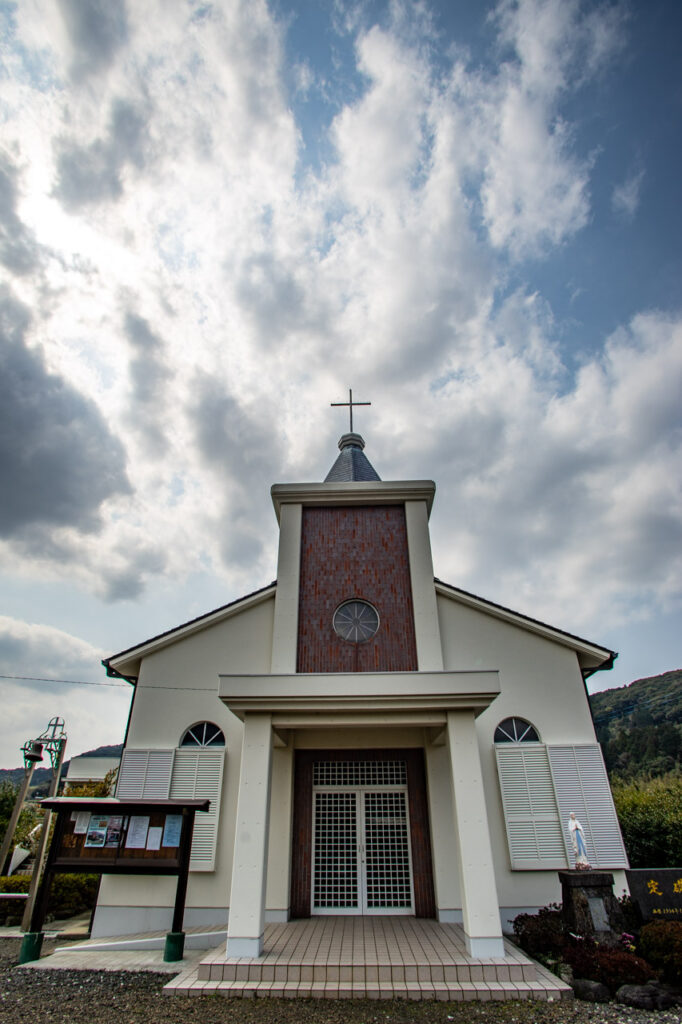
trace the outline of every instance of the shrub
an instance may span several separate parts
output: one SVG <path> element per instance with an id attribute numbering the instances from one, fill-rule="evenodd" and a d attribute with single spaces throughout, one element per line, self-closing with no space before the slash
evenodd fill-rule
<path id="1" fill-rule="evenodd" d="M 622 896 L 618 897 L 617 901 L 620 906 L 625 926 L 629 932 L 638 933 L 642 925 L 643 921 L 642 915 L 637 901 L 624 891 Z"/>
<path id="2" fill-rule="evenodd" d="M 58 873 L 53 877 L 48 905 L 48 915 L 58 919 L 66 919 L 93 909 L 96 901 L 100 876 L 96 874 L 78 874 Z"/>
<path id="3" fill-rule="evenodd" d="M 0 925 L 14 925 L 20 923 L 24 912 L 25 900 L 0 900 Z M 28 893 L 31 877 L 27 875 L 13 875 L 11 876 L 0 876 L 0 892 L 9 893 Z"/>
<path id="4" fill-rule="evenodd" d="M 95 905 L 100 875 L 90 874 L 64 874 L 58 873 L 53 878 L 48 902 L 47 919 L 66 919 L 92 909 Z M 0 923 L 7 925 L 20 924 L 26 901 L 15 900 L 0 900 Z M 27 875 L 0 876 L 0 892 L 13 893 L 25 893 L 29 891 L 31 876 Z"/>
<path id="5" fill-rule="evenodd" d="M 663 777 L 626 783 L 615 783 L 613 787 L 614 801 L 632 867 L 675 867 L 682 863 L 682 776 L 674 773 Z"/>
<path id="6" fill-rule="evenodd" d="M 514 933 L 520 945 L 528 954 L 541 961 L 554 970 L 562 963 L 570 965 L 575 977 L 601 982 L 614 992 L 625 983 L 644 984 L 656 974 L 655 968 L 643 958 L 623 948 L 616 948 L 600 945 L 589 937 L 582 938 L 564 934 L 561 910 L 557 904 L 553 904 L 540 910 L 536 915 L 524 914 L 518 916 L 513 923 Z M 682 924 L 680 927 L 682 949 Z"/>
<path id="7" fill-rule="evenodd" d="M 574 976 L 604 983 L 613 994 L 622 984 L 644 984 L 657 973 L 649 962 L 623 949 L 601 946 L 589 938 L 579 939 L 570 939 L 565 943 L 561 958 L 573 968 Z"/>
<path id="8" fill-rule="evenodd" d="M 28 835 L 38 821 L 37 806 L 29 801 L 22 809 L 17 824 L 10 849 L 10 854 L 16 845 L 29 846 Z M 10 782 L 6 780 L 0 784 L 0 844 L 4 839 L 6 831 L 16 800 L 18 789 Z M 4 866 L 0 864 L 0 875 Z"/>
<path id="9" fill-rule="evenodd" d="M 119 768 L 115 767 L 105 774 L 103 779 L 75 781 L 66 781 L 64 790 L 64 794 L 73 797 L 107 797 L 113 794 L 115 789 L 118 776 Z"/>
<path id="10" fill-rule="evenodd" d="M 540 909 L 536 915 L 526 914 L 519 915 L 514 919 L 513 926 L 514 933 L 522 949 L 535 958 L 543 960 L 561 955 L 564 943 L 562 916 L 560 908 L 556 903 Z"/>
<path id="11" fill-rule="evenodd" d="M 639 934 L 638 951 L 656 967 L 661 970 L 666 981 L 676 985 L 682 985 L 682 922 L 676 921 L 651 922 L 643 926 Z"/>

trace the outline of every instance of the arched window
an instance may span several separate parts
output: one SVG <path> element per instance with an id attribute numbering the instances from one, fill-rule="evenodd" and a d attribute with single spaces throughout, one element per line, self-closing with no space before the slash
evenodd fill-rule
<path id="1" fill-rule="evenodd" d="M 525 719 L 518 717 L 511 717 L 504 720 L 497 726 L 494 736 L 494 742 L 498 743 L 507 742 L 517 743 L 524 742 L 539 742 L 539 736 L 537 731 L 533 725 Z"/>
<path id="2" fill-rule="evenodd" d="M 187 729 L 182 738 L 180 744 L 181 747 L 193 746 L 194 747 L 225 747 L 225 736 L 218 726 L 210 722 L 205 721 L 198 723 Z"/>

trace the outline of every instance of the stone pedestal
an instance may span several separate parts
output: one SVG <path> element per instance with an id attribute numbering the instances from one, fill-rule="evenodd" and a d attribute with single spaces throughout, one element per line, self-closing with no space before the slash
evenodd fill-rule
<path id="1" fill-rule="evenodd" d="M 588 936 L 603 944 L 616 944 L 625 928 L 622 911 L 613 893 L 613 876 L 610 872 L 588 871 L 560 871 L 558 876 L 562 886 L 563 920 L 565 930 L 577 935 Z"/>

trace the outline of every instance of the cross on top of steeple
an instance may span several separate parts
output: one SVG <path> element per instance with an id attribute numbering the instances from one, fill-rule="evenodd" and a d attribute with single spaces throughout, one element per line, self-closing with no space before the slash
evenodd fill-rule
<path id="1" fill-rule="evenodd" d="M 369 401 L 359 402 L 353 400 L 353 390 L 349 388 L 349 402 L 329 403 L 335 407 L 348 407 L 350 416 L 350 433 L 343 434 L 338 443 L 340 453 L 324 481 L 326 483 L 365 482 L 380 481 L 380 478 L 364 454 L 365 443 L 362 437 L 353 430 L 353 408 L 360 405 L 365 406 L 372 405 Z"/>
<path id="2" fill-rule="evenodd" d="M 352 396 L 352 389 L 349 387 L 349 402 L 330 403 L 331 406 L 336 407 L 346 406 L 349 407 L 350 417 L 350 433 L 353 434 L 353 407 L 361 405 L 371 405 L 371 402 L 354 402 Z"/>

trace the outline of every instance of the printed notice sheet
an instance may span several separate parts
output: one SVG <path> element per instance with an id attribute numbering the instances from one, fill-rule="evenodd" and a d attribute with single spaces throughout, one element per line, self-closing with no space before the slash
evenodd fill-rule
<path id="1" fill-rule="evenodd" d="M 122 816 L 111 816 L 108 823 L 105 846 L 108 848 L 117 848 L 120 843 L 123 821 Z"/>
<path id="2" fill-rule="evenodd" d="M 131 815 L 125 845 L 129 849 L 145 849 L 150 818 L 149 816 L 135 815 Z"/>
<path id="3" fill-rule="evenodd" d="M 107 830 L 109 820 L 108 816 L 104 816 L 90 815 L 88 823 L 84 847 L 89 848 L 101 848 L 105 846 Z"/>
<path id="4" fill-rule="evenodd" d="M 74 825 L 73 834 L 78 835 L 83 835 L 87 833 L 91 815 L 90 811 L 82 811 L 80 812 L 74 812 L 73 819 L 75 823 Z"/>
<path id="5" fill-rule="evenodd" d="M 162 844 L 165 847 L 179 847 L 180 841 L 182 822 L 182 814 L 167 814 L 165 820 Z"/>
<path id="6" fill-rule="evenodd" d="M 160 850 L 162 833 L 163 831 L 162 827 L 158 826 L 159 827 L 154 826 L 149 828 L 147 835 L 146 848 L 148 850 L 156 851 Z"/>

